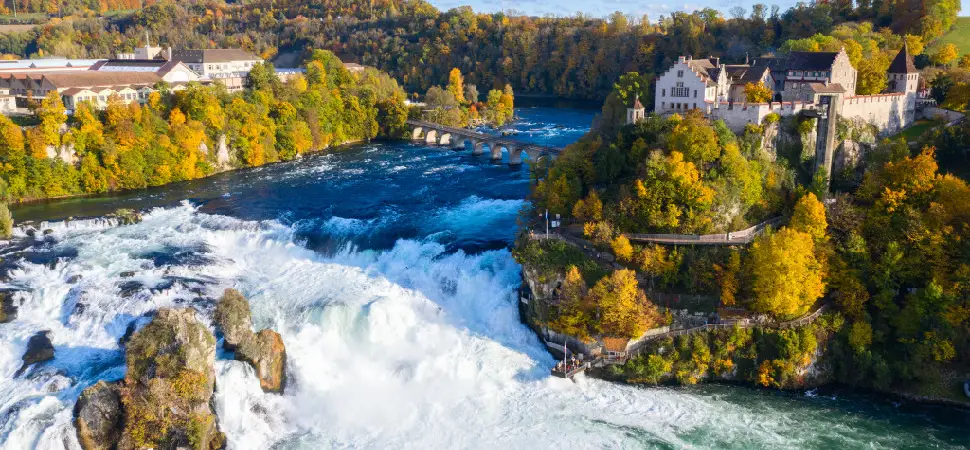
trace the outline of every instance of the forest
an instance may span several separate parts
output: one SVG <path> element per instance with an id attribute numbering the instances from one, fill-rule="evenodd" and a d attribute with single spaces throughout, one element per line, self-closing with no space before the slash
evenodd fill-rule
<path id="1" fill-rule="evenodd" d="M 124 10 L 129 4 L 62 0 L 62 13 L 35 30 L 0 36 L 0 53 L 23 56 L 106 57 L 142 44 L 145 29 L 160 43 L 178 48 L 240 47 L 282 64 L 312 48 L 329 49 L 343 59 L 379 68 L 400 81 L 409 92 L 423 92 L 446 83 L 453 68 L 466 75 L 465 81 L 485 92 L 510 86 L 521 95 L 541 95 L 602 100 L 612 91 L 613 83 L 623 74 L 634 71 L 650 76 L 664 70 L 680 55 L 719 55 L 727 63 L 741 63 L 748 57 L 806 49 L 824 50 L 844 45 L 863 75 L 862 92 L 878 92 L 880 77 L 864 75 L 883 71 L 904 38 L 916 54 L 952 27 L 961 4 L 955 0 L 911 0 L 845 1 L 800 3 L 787 10 L 755 3 L 750 9 L 732 8 L 728 17 L 710 8 L 689 13 L 675 12 L 665 17 L 628 17 L 618 13 L 604 19 L 583 16 L 538 18 L 503 14 L 477 14 L 467 7 L 442 12 L 422 0 L 326 0 L 298 1 L 258 0 L 227 4 L 219 1 L 147 2 L 143 9 L 108 15 L 109 11 Z M 51 2 L 17 0 L 27 11 L 45 11 Z M 917 59 L 919 67 L 929 64 L 934 53 Z"/>
<path id="2" fill-rule="evenodd" d="M 281 83 L 270 64 L 257 65 L 250 74 L 248 89 L 230 95 L 220 83 L 207 86 L 192 82 L 183 90 L 172 90 L 161 84 L 144 105 L 125 103 L 113 97 L 104 112 L 82 103 L 69 118 L 59 96 L 55 91 L 33 106 L 36 125 L 21 127 L 6 116 L 0 117 L 0 197 L 9 202 L 141 188 L 203 177 L 222 170 L 290 160 L 306 152 L 380 136 L 399 137 L 404 130 L 408 112 L 404 104 L 405 93 L 390 76 L 372 69 L 354 75 L 346 70 L 340 60 L 329 51 L 314 51 L 306 62 L 306 74 Z M 226 154 L 220 161 L 220 142 L 225 142 Z"/>

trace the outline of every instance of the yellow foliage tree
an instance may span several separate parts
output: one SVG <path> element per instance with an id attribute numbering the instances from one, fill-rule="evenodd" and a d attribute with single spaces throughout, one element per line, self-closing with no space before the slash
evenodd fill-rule
<path id="1" fill-rule="evenodd" d="M 616 258 L 624 263 L 628 263 L 632 261 L 634 253 L 634 250 L 628 239 L 624 236 L 620 235 L 611 242 L 611 247 Z"/>
<path id="2" fill-rule="evenodd" d="M 751 286 L 754 297 L 750 306 L 753 310 L 784 318 L 790 318 L 805 314 L 814 303 L 824 292 L 825 284 L 823 280 L 822 267 L 815 254 L 815 242 L 811 235 L 792 228 L 782 228 L 779 232 L 762 235 L 751 245 L 749 266 L 752 274 Z"/>
<path id="3" fill-rule="evenodd" d="M 934 64 L 946 66 L 950 64 L 959 57 L 959 53 L 957 47 L 951 43 L 943 45 L 932 54 L 930 59 Z"/>
<path id="4" fill-rule="evenodd" d="M 747 102 L 752 103 L 765 103 L 771 101 L 773 94 L 772 89 L 765 85 L 763 81 L 756 84 L 748 82 L 745 86 L 744 90 Z"/>
<path id="5" fill-rule="evenodd" d="M 714 130 L 700 114 L 689 114 L 674 127 L 669 139 L 669 146 L 671 151 L 683 154 L 686 160 L 694 163 L 703 164 L 712 162 L 720 156 L 720 150 Z"/>
<path id="6" fill-rule="evenodd" d="M 572 213 L 575 218 L 582 221 L 597 221 L 602 220 L 602 212 L 603 206 L 602 202 L 595 191 L 591 191 L 587 198 L 580 200 L 574 205 Z"/>
<path id="7" fill-rule="evenodd" d="M 818 242 L 824 239 L 826 235 L 827 224 L 825 208 L 823 204 L 818 200 L 814 193 L 808 193 L 798 200 L 795 206 L 794 212 L 790 224 L 792 228 L 810 235 Z"/>
<path id="8" fill-rule="evenodd" d="M 51 90 L 45 97 L 35 112 L 40 122 L 40 129 L 42 133 L 43 141 L 46 145 L 60 145 L 60 133 L 61 127 L 66 123 L 66 110 L 62 102 L 59 93 L 55 90 Z"/>
<path id="9" fill-rule="evenodd" d="M 635 272 L 631 270 L 618 270 L 600 280 L 590 291 L 591 302 L 599 312 L 599 321 L 597 325 L 597 330 L 604 335 L 613 336 L 635 338 L 640 336 L 647 330 L 660 322 L 660 315 L 655 306 L 639 288 Z"/>
<path id="10" fill-rule="evenodd" d="M 740 278 L 741 264 L 740 253 L 733 249 L 726 264 L 713 266 L 719 282 L 721 294 L 721 303 L 726 306 L 731 306 L 735 305 L 737 301 L 736 297 L 740 287 Z"/>
<path id="11" fill-rule="evenodd" d="M 462 72 L 457 68 L 453 68 L 449 75 L 449 82 L 447 86 L 447 91 L 454 95 L 455 99 L 462 104 L 466 103 L 464 95 L 464 82 Z"/>
<path id="12" fill-rule="evenodd" d="M 587 341 L 590 336 L 590 316 L 587 311 L 588 307 L 587 287 L 581 273 L 576 266 L 570 266 L 566 272 L 565 278 L 560 289 L 560 298 L 555 319 L 549 325 L 553 330 L 580 338 Z"/>

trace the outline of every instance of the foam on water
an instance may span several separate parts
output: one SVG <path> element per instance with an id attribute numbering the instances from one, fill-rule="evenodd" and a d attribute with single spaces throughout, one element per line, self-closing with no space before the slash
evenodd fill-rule
<path id="1" fill-rule="evenodd" d="M 581 378 L 575 383 L 547 376 L 553 361 L 533 334 L 518 321 L 515 292 L 520 272 L 506 249 L 478 254 L 450 253 L 435 242 L 400 241 L 388 251 L 359 251 L 350 246 L 330 257 L 313 252 L 294 242 L 295 230 L 275 222 L 250 222 L 201 213 L 186 203 L 178 208 L 153 210 L 139 225 L 115 228 L 78 225 L 53 226 L 54 249 L 74 247 L 78 256 L 51 267 L 26 263 L 11 274 L 11 285 L 27 287 L 18 320 L 0 328 L 0 440 L 5 448 L 78 448 L 71 421 L 71 407 L 82 389 L 100 379 L 119 379 L 125 370 L 118 341 L 130 321 L 147 322 L 143 315 L 160 307 L 194 304 L 208 324 L 212 300 L 226 287 L 240 288 L 251 300 L 256 326 L 277 328 L 287 345 L 289 384 L 285 395 L 263 394 L 251 367 L 241 362 L 218 360 L 215 405 L 232 449 L 357 447 L 374 448 L 584 448 L 810 446 L 819 435 L 840 437 L 839 442 L 860 444 L 850 427 L 818 429 L 807 425 L 797 410 L 760 410 L 711 397 L 666 389 L 642 389 Z M 50 330 L 57 357 L 24 377 L 12 378 L 28 338 L 39 330 Z M 205 255 L 205 264 L 155 266 L 152 261 L 137 256 L 186 248 Z M 518 206 L 502 201 L 467 199 L 453 214 L 466 214 Z M 121 295 L 119 282 L 136 279 L 145 289 L 127 298 Z M 73 275 L 83 276 L 75 286 L 65 281 Z M 122 271 L 137 271 L 133 278 L 121 278 Z"/>

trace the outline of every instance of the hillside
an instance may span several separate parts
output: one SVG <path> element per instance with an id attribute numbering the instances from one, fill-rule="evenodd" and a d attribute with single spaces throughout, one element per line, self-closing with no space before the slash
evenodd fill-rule
<path id="1" fill-rule="evenodd" d="M 960 55 L 970 53 L 970 17 L 958 17 L 954 25 L 949 32 L 948 32 L 930 47 L 931 51 L 943 45 L 951 43 L 957 46 Z"/>

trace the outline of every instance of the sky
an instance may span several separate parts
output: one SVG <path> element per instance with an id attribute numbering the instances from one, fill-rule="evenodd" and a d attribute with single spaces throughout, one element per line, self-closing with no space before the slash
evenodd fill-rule
<path id="1" fill-rule="evenodd" d="M 597 17 L 609 15 L 613 12 L 618 11 L 639 17 L 646 13 L 652 20 L 662 15 L 668 15 L 673 11 L 689 11 L 710 7 L 721 10 L 727 15 L 727 11 L 734 6 L 741 6 L 749 10 L 751 5 L 759 1 L 753 0 L 744 1 L 738 0 L 694 0 L 687 2 L 671 0 L 511 0 L 427 0 L 443 11 L 459 6 L 468 5 L 478 12 L 494 12 L 512 9 L 531 15 L 543 16 L 550 13 L 558 16 L 573 15 L 580 11 Z M 776 4 L 784 10 L 795 4 L 797 0 L 769 1 L 763 0 L 759 2 L 770 5 Z"/>
<path id="2" fill-rule="evenodd" d="M 662 15 L 668 16 L 673 11 L 685 11 L 689 12 L 707 7 L 711 7 L 722 11 L 727 15 L 728 9 L 738 5 L 749 11 L 752 4 L 760 3 L 756 0 L 692 0 L 688 2 L 671 0 L 507 0 L 427 0 L 443 11 L 459 6 L 468 5 L 478 12 L 494 12 L 512 9 L 530 15 L 543 16 L 550 13 L 559 16 L 573 15 L 579 11 L 599 18 L 618 11 L 638 17 L 646 13 L 652 21 Z M 795 4 L 798 0 L 783 0 L 777 1 L 762 0 L 759 2 L 769 6 L 777 4 L 783 11 Z M 966 15 L 970 12 L 964 9 L 962 14 Z"/>

